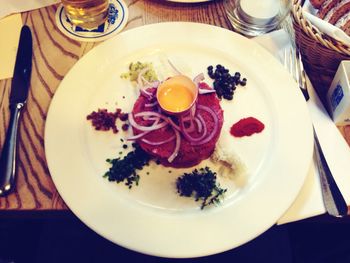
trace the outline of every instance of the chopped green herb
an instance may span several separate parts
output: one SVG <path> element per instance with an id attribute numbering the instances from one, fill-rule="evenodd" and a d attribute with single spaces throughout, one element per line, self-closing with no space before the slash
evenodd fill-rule
<path id="1" fill-rule="evenodd" d="M 196 169 L 191 173 L 186 173 L 182 176 L 177 179 L 176 184 L 178 193 L 182 196 L 190 197 L 194 197 L 196 201 L 202 200 L 201 209 L 212 204 L 216 204 L 220 203 L 220 199 L 224 194 L 228 190 L 220 188 L 220 186 L 216 184 L 216 173 L 211 171 L 208 167 Z"/>
<path id="2" fill-rule="evenodd" d="M 136 81 L 141 70 L 148 68 L 148 69 L 143 75 L 143 76 L 147 81 L 152 82 L 158 80 L 157 74 L 156 73 L 153 67 L 152 63 L 144 63 L 137 61 L 139 62 L 133 63 L 132 62 L 129 66 L 129 71 L 120 75 L 121 78 L 128 79 L 131 81 Z"/>
<path id="3" fill-rule="evenodd" d="M 150 156 L 146 153 L 138 146 L 136 146 L 134 151 L 128 153 L 123 159 L 119 158 L 113 159 L 107 159 L 106 161 L 112 165 L 108 171 L 104 175 L 104 177 L 107 177 L 109 181 L 114 181 L 119 183 L 124 181 L 126 185 L 131 188 L 135 182 L 137 186 L 140 178 L 138 174 L 137 175 L 137 170 L 142 170 L 144 165 L 148 164 L 149 160 L 150 160 Z"/>

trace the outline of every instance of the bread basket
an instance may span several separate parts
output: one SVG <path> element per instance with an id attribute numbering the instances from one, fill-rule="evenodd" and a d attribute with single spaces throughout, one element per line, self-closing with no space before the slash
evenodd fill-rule
<path id="1" fill-rule="evenodd" d="M 303 17 L 302 8 L 303 0 L 293 0 L 292 11 L 292 18 L 295 35 L 295 44 L 299 47 L 303 60 L 305 69 L 313 85 L 321 99 L 324 101 L 325 96 L 339 65 L 342 60 L 350 60 L 350 46 L 340 42 L 321 32 L 307 20 Z"/>

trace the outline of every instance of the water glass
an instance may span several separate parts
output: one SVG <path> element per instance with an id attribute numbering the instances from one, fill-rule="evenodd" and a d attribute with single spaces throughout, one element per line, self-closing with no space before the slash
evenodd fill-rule
<path id="1" fill-rule="evenodd" d="M 291 7 L 291 0 L 224 0 L 224 5 L 228 18 L 233 26 L 234 30 L 247 36 L 257 36 L 274 30 L 278 28 L 290 11 Z"/>

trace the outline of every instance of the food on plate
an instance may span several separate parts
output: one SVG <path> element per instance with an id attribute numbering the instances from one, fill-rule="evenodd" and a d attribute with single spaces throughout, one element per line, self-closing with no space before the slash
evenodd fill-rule
<path id="1" fill-rule="evenodd" d="M 325 1 L 319 1 L 317 2 L 322 2 L 321 4 L 311 2 L 316 9 L 318 9 L 317 14 L 318 17 L 332 24 L 341 29 L 350 36 L 350 0 L 327 0 Z"/>
<path id="2" fill-rule="evenodd" d="M 131 114 L 129 114 L 129 121 L 133 130 L 134 135 L 131 139 L 135 139 L 142 149 L 157 159 L 165 166 L 169 166 L 177 168 L 182 168 L 194 166 L 198 164 L 203 160 L 209 158 L 213 152 L 217 141 L 219 137 L 223 123 L 223 110 L 221 109 L 220 102 L 215 93 L 208 85 L 202 82 L 198 82 L 199 94 L 196 102 L 191 109 L 185 114 L 177 116 L 164 114 L 161 110 L 154 95 L 156 91 L 154 87 L 146 90 L 149 95 L 142 93 L 136 101 Z"/>
<path id="3" fill-rule="evenodd" d="M 142 150 L 139 146 L 135 144 L 134 146 L 134 150 L 128 153 L 124 158 L 109 159 L 105 160 L 112 165 L 111 166 L 108 171 L 104 174 L 104 177 L 108 178 L 109 181 L 114 181 L 117 183 L 124 182 L 130 189 L 134 183 L 138 185 L 139 178 L 138 171 L 143 169 L 144 166 L 148 164 L 150 160 L 150 156 Z"/>
<path id="4" fill-rule="evenodd" d="M 139 173 L 152 159 L 166 167 L 185 168 L 196 166 L 202 161 L 211 157 L 212 161 L 221 163 L 235 171 L 243 171 L 245 167 L 233 151 L 227 149 L 227 143 L 217 143 L 221 135 L 224 119 L 224 115 L 220 103 L 222 98 L 232 100 L 234 91 L 237 85 L 245 86 L 247 81 L 238 71 L 233 75 L 222 65 L 211 66 L 207 67 L 209 77 L 213 80 L 213 87 L 204 81 L 205 77 L 203 73 L 199 74 L 192 79 L 178 71 L 172 63 L 168 61 L 176 74 L 160 81 L 151 63 L 130 63 L 128 72 L 121 75 L 121 77 L 130 80 L 139 90 L 139 94 L 132 107 L 132 111 L 127 114 L 118 109 L 114 112 L 108 112 L 105 108 L 92 113 L 87 116 L 96 130 L 107 131 L 112 129 L 115 133 L 119 131 L 116 126 L 117 119 L 123 121 L 122 130 L 128 130 L 132 132 L 125 140 L 132 141 L 134 149 L 130 151 L 127 144 L 123 138 L 121 140 L 123 150 L 118 154 L 123 155 L 124 149 L 129 151 L 123 158 L 106 159 L 111 166 L 104 175 L 109 181 L 122 182 L 130 188 L 138 183 L 140 178 Z M 216 181 L 216 173 L 207 167 L 196 169 L 179 177 L 176 182 L 177 191 L 181 196 L 192 197 L 201 202 L 201 208 L 218 203 L 226 191 L 219 186 Z M 237 137 L 248 136 L 252 134 L 261 132 L 265 125 L 250 116 L 233 125 L 231 129 L 231 134 Z M 228 132 L 226 137 L 232 138 Z"/>
<path id="5" fill-rule="evenodd" d="M 106 131 L 111 130 L 115 133 L 118 133 L 118 129 L 116 125 L 116 122 L 118 118 L 122 121 L 124 122 L 128 119 L 128 114 L 122 112 L 121 108 L 117 108 L 114 112 L 108 112 L 107 109 L 98 109 L 98 112 L 94 111 L 87 116 L 86 118 L 91 121 L 93 127 L 97 130 Z M 127 130 L 129 125 L 125 123 L 121 126 L 123 130 Z"/>
<path id="6" fill-rule="evenodd" d="M 221 163 L 224 167 L 229 168 L 231 172 L 230 175 L 231 176 L 235 177 L 246 174 L 247 170 L 247 168 L 245 164 L 241 159 L 237 153 L 237 151 L 235 148 L 231 147 L 229 142 L 232 138 L 231 135 L 222 134 L 216 145 L 215 150 L 211 157 L 211 160 L 216 163 Z"/>
<path id="7" fill-rule="evenodd" d="M 253 117 L 248 117 L 240 120 L 231 126 L 230 133 L 232 135 L 235 137 L 239 137 L 250 136 L 256 133 L 258 133 L 262 132 L 265 127 L 265 125 L 257 119 Z"/>
<path id="8" fill-rule="evenodd" d="M 220 198 L 222 198 L 227 189 L 223 189 L 217 184 L 216 179 L 216 173 L 212 171 L 207 167 L 203 168 L 197 169 L 190 173 L 186 173 L 177 179 L 176 184 L 177 190 L 180 196 L 194 197 L 196 201 L 201 201 L 201 209 L 207 206 L 212 204 L 216 204 L 220 203 Z"/>
<path id="9" fill-rule="evenodd" d="M 129 79 L 131 81 L 137 81 L 138 78 L 141 77 L 145 80 L 149 82 L 156 81 L 158 78 L 156 73 L 153 67 L 152 63 L 143 63 L 138 61 L 138 62 L 129 64 L 129 71 L 121 75 L 121 78 Z"/>
<path id="10" fill-rule="evenodd" d="M 198 89 L 195 83 L 191 79 L 186 76 L 182 75 L 178 75 L 168 79 L 164 81 L 158 86 L 157 91 L 157 101 L 162 109 L 168 113 L 181 113 L 187 110 L 192 107 L 195 102 L 197 98 L 198 93 Z"/>
<path id="11" fill-rule="evenodd" d="M 214 72 L 214 67 L 212 65 L 207 67 L 208 74 L 210 78 L 214 80 L 213 85 L 218 97 L 221 99 L 223 97 L 224 99 L 231 100 L 233 99 L 233 95 L 237 85 L 245 86 L 247 81 L 246 77 L 241 79 L 241 75 L 238 71 L 233 75 L 230 74 L 228 69 L 223 66 L 219 64 L 215 66 L 215 70 Z"/>

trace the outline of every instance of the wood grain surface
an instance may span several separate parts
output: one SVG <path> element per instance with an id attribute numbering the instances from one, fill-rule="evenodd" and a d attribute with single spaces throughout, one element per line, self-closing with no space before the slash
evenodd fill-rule
<path id="1" fill-rule="evenodd" d="M 22 14 L 23 23 L 28 25 L 31 29 L 33 34 L 33 66 L 30 90 L 26 109 L 23 113 L 19 133 L 19 157 L 16 190 L 7 197 L 0 197 L 0 210 L 18 211 L 53 210 L 67 210 L 67 206 L 60 197 L 51 179 L 45 158 L 44 145 L 44 134 L 45 122 L 50 102 L 59 84 L 67 73 L 78 60 L 99 43 L 86 43 L 73 40 L 62 34 L 56 26 L 55 17 L 57 6 L 51 6 Z M 184 4 L 165 1 L 138 0 L 134 1 L 124 0 L 127 4 L 129 9 L 129 17 L 127 25 L 124 31 L 146 24 L 156 23 L 166 21 L 188 21 L 204 23 L 232 29 L 225 15 L 222 1 L 215 1 L 191 4 Z M 0 147 L 4 141 L 9 119 L 8 100 L 11 84 L 11 79 L 0 81 Z M 350 128 L 341 130 L 347 135 L 350 144 Z"/>
<path id="2" fill-rule="evenodd" d="M 0 210 L 63 210 L 68 208 L 59 195 L 51 179 L 45 158 L 44 145 L 44 134 L 45 122 L 50 102 L 57 88 L 64 77 L 71 68 L 81 57 L 99 43 L 93 43 L 79 42 L 71 39 L 62 34 L 56 26 L 55 15 L 58 5 L 22 13 L 23 24 L 27 24 L 31 28 L 33 36 L 33 59 L 31 85 L 26 109 L 24 110 L 20 124 L 19 137 L 19 160 L 17 166 L 17 181 L 15 191 L 6 197 L 0 197 Z M 205 23 L 230 28 L 229 22 L 226 17 L 221 1 L 190 4 L 185 4 L 162 1 L 147 1 L 139 0 L 134 1 L 124 0 L 129 9 L 129 19 L 124 31 L 138 26 L 166 21 L 189 21 Z M 11 86 L 11 79 L 0 81 L 0 148 L 3 144 L 9 120 L 8 99 Z"/>

